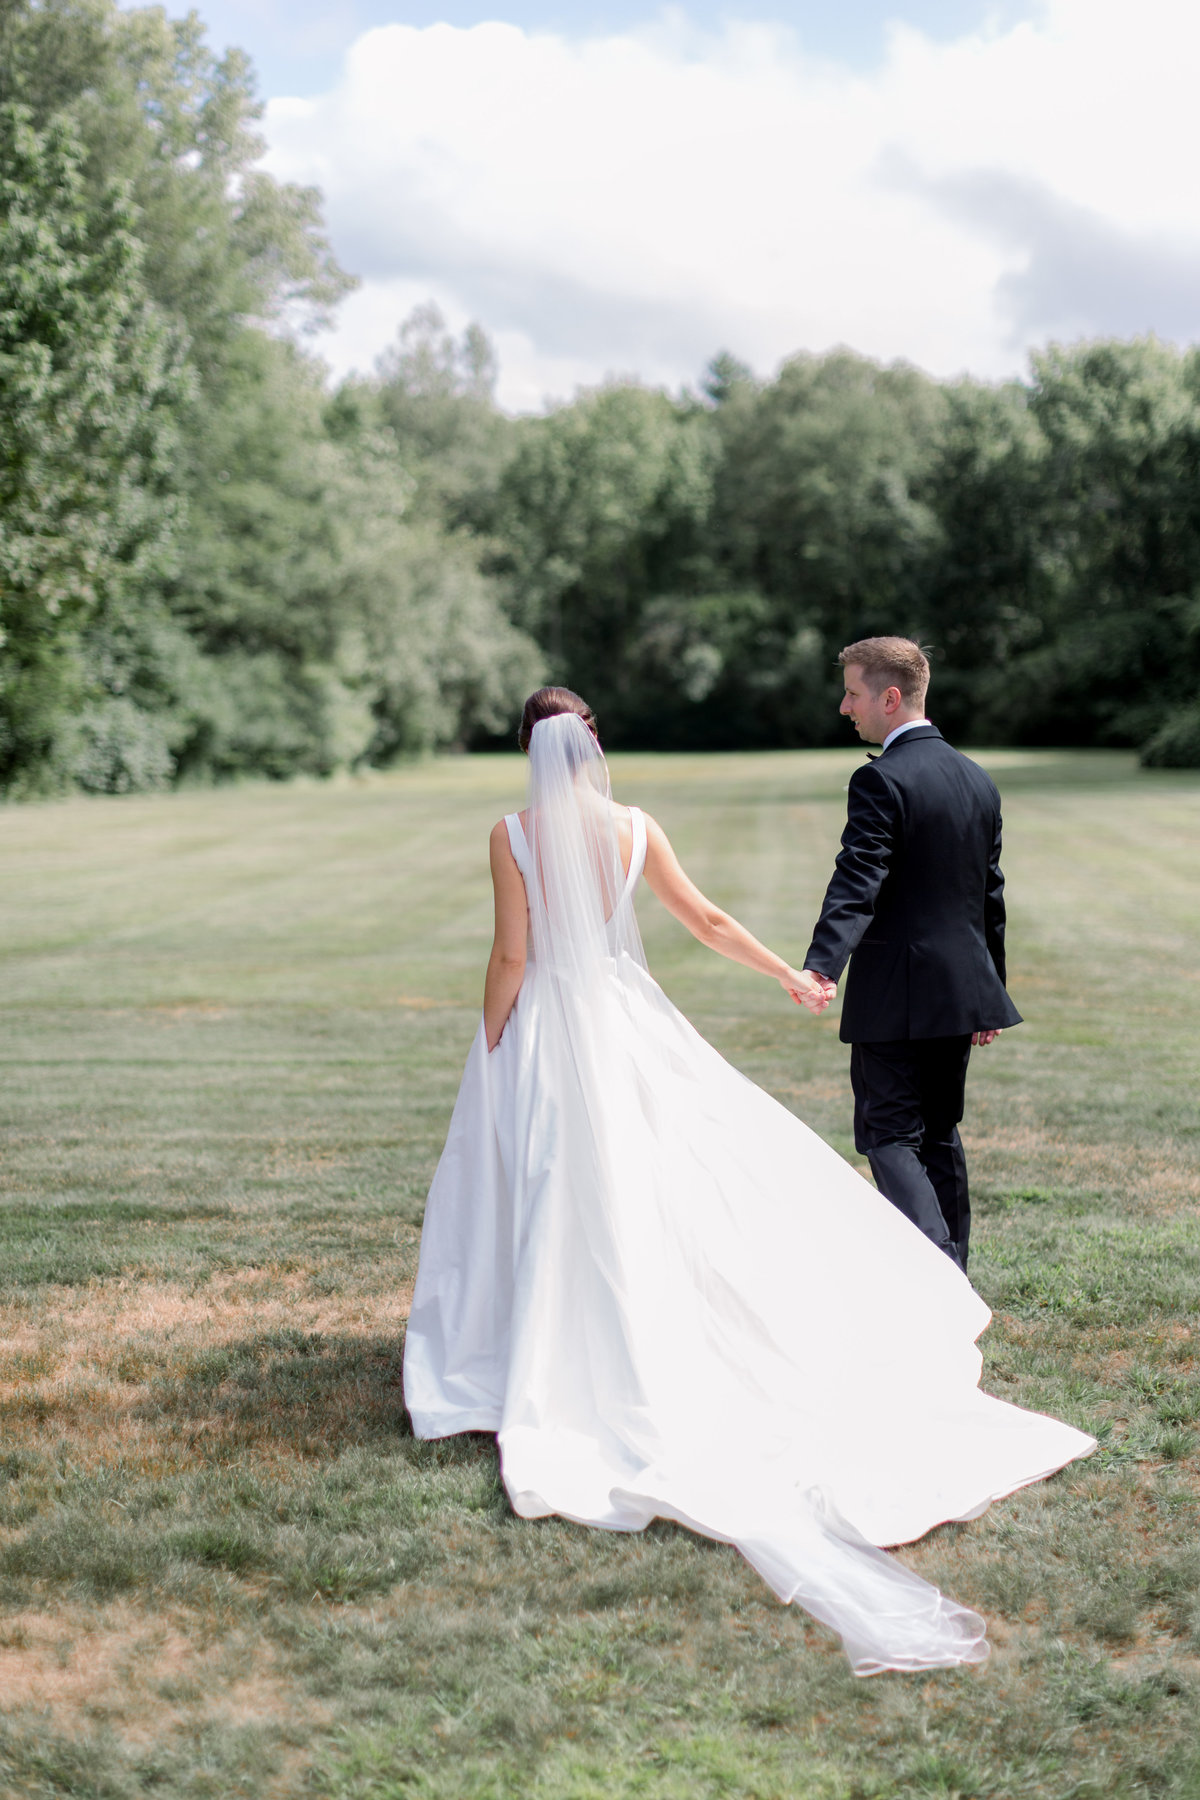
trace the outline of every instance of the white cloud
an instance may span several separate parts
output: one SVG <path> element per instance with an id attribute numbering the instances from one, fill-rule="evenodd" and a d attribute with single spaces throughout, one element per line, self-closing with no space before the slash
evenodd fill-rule
<path id="1" fill-rule="evenodd" d="M 496 23 L 473 28 L 385 26 L 362 35 L 348 54 L 339 86 L 317 100 L 275 100 L 268 109 L 269 167 L 281 177 L 318 183 L 341 258 L 366 278 L 325 350 L 336 369 L 368 365 L 415 299 L 434 294 L 453 322 L 477 316 L 499 343 L 504 403 L 522 408 L 615 370 L 675 384 L 694 378 L 713 351 L 726 346 L 764 370 L 792 351 L 844 342 L 880 358 L 906 357 L 937 373 L 1003 374 L 1022 367 L 1026 347 L 1055 332 L 1151 330 L 1200 336 L 1200 291 L 1193 306 L 1185 291 L 1200 257 L 1192 87 L 1200 45 L 1200 8 L 1176 0 L 1048 0 L 1042 20 L 941 45 L 897 26 L 883 65 L 869 76 L 807 57 L 786 28 L 730 23 L 719 37 L 693 32 L 678 15 L 636 32 L 579 42 Z M 1085 246 L 1073 281 L 1072 242 Z"/>

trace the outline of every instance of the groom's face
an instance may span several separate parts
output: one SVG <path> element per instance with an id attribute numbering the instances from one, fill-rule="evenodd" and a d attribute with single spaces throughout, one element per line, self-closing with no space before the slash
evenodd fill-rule
<path id="1" fill-rule="evenodd" d="M 876 696 L 867 683 L 860 665 L 850 665 L 844 668 L 844 696 L 839 709 L 841 714 L 852 721 L 861 739 L 869 743 L 882 743 L 892 727 L 893 721 L 886 707 L 888 696 L 895 693 L 895 689 L 885 688 Z"/>

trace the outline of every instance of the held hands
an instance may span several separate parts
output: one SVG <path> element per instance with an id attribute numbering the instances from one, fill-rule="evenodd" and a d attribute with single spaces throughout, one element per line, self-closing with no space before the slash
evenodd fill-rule
<path id="1" fill-rule="evenodd" d="M 792 970 L 779 978 L 784 989 L 796 1003 L 803 1006 L 816 1016 L 826 1009 L 837 993 L 836 983 L 810 970 Z"/>

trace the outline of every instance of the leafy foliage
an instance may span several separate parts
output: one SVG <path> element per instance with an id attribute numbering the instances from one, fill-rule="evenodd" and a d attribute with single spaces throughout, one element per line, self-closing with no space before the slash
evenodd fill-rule
<path id="1" fill-rule="evenodd" d="M 494 349 L 479 325 L 470 325 L 459 340 L 448 331 L 439 309 L 431 303 L 416 308 L 401 326 L 395 343 L 380 357 L 374 381 L 366 384 L 346 383 L 345 396 L 373 394 L 377 423 L 391 434 L 413 483 L 413 507 L 451 527 L 485 528 L 510 441 L 510 424 L 496 408 L 493 393 L 497 370 Z"/>
<path id="2" fill-rule="evenodd" d="M 328 771 L 497 732 L 542 669 L 535 647 L 509 623 L 480 567 L 481 547 L 459 531 L 504 425 L 491 402 L 487 340 L 469 334 L 462 390 L 443 397 L 430 317 L 419 316 L 379 381 L 329 399 L 322 366 L 300 344 L 350 285 L 324 239 L 317 192 L 279 184 L 259 170 L 258 106 L 244 56 L 212 57 L 196 15 L 172 22 L 157 7 L 122 13 L 111 0 L 7 0 L 0 12 L 4 271 L 0 272 L 0 439 L 7 485 L 0 489 L 0 783 L 13 791 L 75 782 L 105 792 L 154 787 L 174 778 Z M 471 445 L 453 473 L 459 439 Z"/>
<path id="3" fill-rule="evenodd" d="M 974 741 L 1144 745 L 1147 761 L 1196 762 L 1200 736 L 1188 697 L 1200 668 L 1200 359 L 1151 340 L 1054 347 L 1035 359 L 1029 384 L 936 383 L 903 364 L 884 368 L 844 350 L 793 359 L 764 384 L 725 354 L 712 363 L 699 401 L 676 400 L 627 386 L 597 391 L 527 426 L 503 478 L 496 526 L 514 614 L 536 634 L 556 672 L 595 699 L 614 742 L 707 746 L 836 742 L 834 658 L 842 644 L 869 633 L 902 631 L 930 644 L 936 673 L 932 707 L 946 730 Z"/>
<path id="4" fill-rule="evenodd" d="M 0 790 L 18 794 L 74 784 L 110 792 L 245 775 L 322 774 L 444 746 L 499 742 L 529 687 L 547 674 L 588 694 L 610 743 L 669 748 L 814 745 L 839 741 L 837 651 L 873 631 L 906 631 L 933 648 L 935 716 L 951 736 L 982 742 L 1139 745 L 1149 763 L 1200 762 L 1194 690 L 1200 671 L 1200 356 L 1148 340 L 1049 347 L 1022 384 L 937 383 L 904 363 L 883 367 L 848 350 L 793 357 L 765 382 L 723 350 L 693 392 L 673 397 L 630 381 L 608 383 L 534 418 L 511 420 L 495 405 L 495 352 L 476 324 L 457 337 L 431 303 L 411 314 L 374 371 L 330 388 L 309 341 L 353 282 L 331 253 L 317 193 L 265 175 L 252 75 L 241 52 L 213 56 L 199 20 L 102 0 L 0 0 Z"/>
<path id="5" fill-rule="evenodd" d="M 503 475 L 496 507 L 497 566 L 506 576 L 515 619 L 535 635 L 567 682 L 586 691 L 617 737 L 637 737 L 647 709 L 646 637 L 672 596 L 695 591 L 695 578 L 706 576 L 704 530 L 711 503 L 717 446 L 700 407 L 633 384 L 619 383 L 580 396 L 575 404 L 523 423 Z M 702 682 L 699 665 L 692 663 L 691 677 Z"/>
<path id="6" fill-rule="evenodd" d="M 113 631 L 162 577 L 178 513 L 174 411 L 187 394 L 177 338 L 145 292 L 141 245 L 133 233 L 131 208 L 117 188 L 89 197 L 82 176 L 82 149 L 68 122 L 60 118 L 39 134 L 24 107 L 0 106 L 0 631 L 0 782 L 35 783 L 41 769 L 70 761 L 71 740 L 61 723 L 82 700 L 120 689 L 120 678 L 87 666 L 87 640 Z"/>

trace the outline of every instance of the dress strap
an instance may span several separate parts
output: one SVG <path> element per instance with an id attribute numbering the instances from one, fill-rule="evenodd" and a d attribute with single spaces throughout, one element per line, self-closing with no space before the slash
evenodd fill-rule
<path id="1" fill-rule="evenodd" d="M 513 856 L 523 876 L 528 880 L 531 868 L 532 860 L 527 838 L 519 814 L 514 812 L 505 816 L 504 822 L 506 827 Z"/>
<path id="2" fill-rule="evenodd" d="M 644 813 L 637 806 L 630 806 L 629 811 L 632 830 L 632 842 L 631 857 L 626 887 L 628 893 L 640 878 L 644 870 L 647 851 L 647 833 Z"/>

